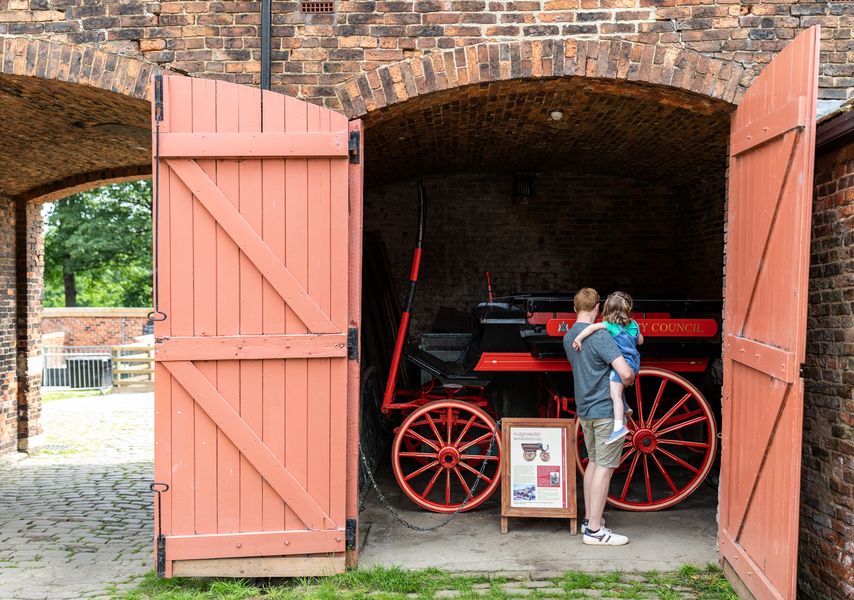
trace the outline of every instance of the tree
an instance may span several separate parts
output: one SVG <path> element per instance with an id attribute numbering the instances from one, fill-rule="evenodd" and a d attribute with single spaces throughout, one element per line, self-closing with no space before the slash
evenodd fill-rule
<path id="1" fill-rule="evenodd" d="M 151 274 L 151 180 L 143 180 L 129 183 L 116 184 L 76 194 L 55 203 L 45 209 L 45 306 L 151 306 L 152 291 Z"/>

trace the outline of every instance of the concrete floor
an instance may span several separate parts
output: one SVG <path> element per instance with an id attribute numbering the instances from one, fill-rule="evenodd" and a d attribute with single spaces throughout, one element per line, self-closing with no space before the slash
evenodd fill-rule
<path id="1" fill-rule="evenodd" d="M 571 536 L 568 522 L 551 519 L 510 519 L 510 533 L 500 534 L 500 501 L 498 493 L 474 512 L 461 514 L 447 526 L 435 532 L 415 532 L 398 523 L 379 502 L 376 493 L 371 491 L 366 498 L 360 520 L 360 566 L 395 565 L 406 568 L 434 567 L 456 571 L 525 573 L 532 572 L 578 570 L 593 572 L 618 570 L 625 571 L 674 570 L 687 563 L 700 566 L 716 561 L 717 509 L 717 489 L 704 484 L 686 501 L 671 509 L 657 512 L 635 513 L 606 508 L 607 527 L 630 537 L 630 544 L 620 547 L 594 547 L 582 545 L 581 534 Z M 448 516 L 420 511 L 402 494 L 392 478 L 385 476 L 380 479 L 381 488 L 392 506 L 408 521 L 422 527 L 440 524 Z M 583 516 L 583 501 L 579 497 L 579 515 Z"/>

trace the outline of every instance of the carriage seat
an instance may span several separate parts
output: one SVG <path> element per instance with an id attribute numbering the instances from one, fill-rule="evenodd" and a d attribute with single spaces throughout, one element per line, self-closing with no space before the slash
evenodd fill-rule
<path id="1" fill-rule="evenodd" d="M 445 361 L 420 348 L 417 344 L 412 343 L 407 345 L 406 352 L 406 357 L 411 363 L 438 379 L 444 384 L 450 384 L 466 386 L 484 386 L 491 380 L 476 373 L 471 369 L 466 369 L 465 361 L 468 353 L 464 352 L 455 362 Z"/>

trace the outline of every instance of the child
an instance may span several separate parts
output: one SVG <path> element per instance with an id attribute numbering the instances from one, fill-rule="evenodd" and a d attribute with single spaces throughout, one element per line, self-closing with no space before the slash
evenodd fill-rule
<path id="1" fill-rule="evenodd" d="M 645 342 L 637 323 L 629 317 L 633 305 L 631 297 L 623 292 L 614 292 L 607 297 L 603 309 L 603 322 L 591 324 L 577 336 L 572 345 L 576 351 L 580 350 L 584 339 L 596 331 L 605 329 L 613 338 L 624 358 L 632 370 L 638 374 L 640 357 L 637 347 Z M 616 371 L 612 369 L 610 375 L 610 393 L 613 404 L 614 420 L 613 431 L 606 443 L 611 444 L 620 440 L 626 436 L 628 432 L 624 422 L 624 406 L 623 393 L 624 387 L 620 378 Z"/>

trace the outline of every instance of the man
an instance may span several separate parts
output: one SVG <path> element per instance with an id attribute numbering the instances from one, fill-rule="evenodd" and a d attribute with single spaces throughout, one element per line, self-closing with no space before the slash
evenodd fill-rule
<path id="1" fill-rule="evenodd" d="M 595 321 L 599 311 L 599 295 L 593 288 L 583 288 L 577 292 L 574 298 L 574 308 L 577 315 L 576 322 L 563 337 L 564 349 L 572 366 L 577 413 L 584 435 L 589 461 L 584 477 L 585 518 L 582 523 L 583 543 L 590 545 L 623 545 L 629 542 L 626 536 L 617 534 L 606 528 L 602 516 L 613 470 L 619 465 L 623 444 L 606 444 L 613 429 L 613 406 L 610 395 L 609 375 L 612 368 L 617 372 L 624 386 L 631 386 L 634 382 L 634 373 L 621 354 L 616 344 L 606 331 L 598 331 L 589 336 L 579 352 L 572 348 L 573 341 L 586 327 Z"/>

